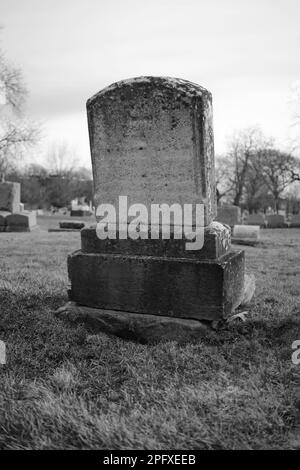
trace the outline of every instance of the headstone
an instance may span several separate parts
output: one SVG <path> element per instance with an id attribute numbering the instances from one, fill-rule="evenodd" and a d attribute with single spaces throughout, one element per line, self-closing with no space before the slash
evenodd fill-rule
<path id="1" fill-rule="evenodd" d="M 10 215 L 10 212 L 4 211 L 0 211 L 0 232 L 5 232 L 6 230 L 7 225 L 7 221 L 6 220 L 8 215 Z"/>
<path id="2" fill-rule="evenodd" d="M 264 214 L 259 213 L 257 214 L 250 214 L 248 217 L 247 221 L 247 225 L 252 225 L 256 226 L 257 225 L 261 227 L 264 227 L 266 222 L 265 223 L 265 219 Z"/>
<path id="3" fill-rule="evenodd" d="M 286 222 L 285 224 L 285 220 L 284 216 L 277 214 L 271 214 L 273 215 L 268 215 L 266 219 L 267 219 L 267 228 L 286 228 L 287 226 Z"/>
<path id="4" fill-rule="evenodd" d="M 21 213 L 14 213 L 7 216 L 6 219 L 7 224 L 6 231 L 9 232 L 28 232 L 35 228 L 36 228 L 36 213 L 33 211 L 25 211 Z"/>
<path id="5" fill-rule="evenodd" d="M 93 214 L 89 211 L 91 210 L 76 209 L 78 210 L 71 210 L 70 215 L 73 217 L 83 217 L 90 216 Z"/>
<path id="6" fill-rule="evenodd" d="M 7 211 L 12 213 L 19 212 L 20 208 L 20 183 L 14 182 L 0 182 L 0 211 Z"/>
<path id="7" fill-rule="evenodd" d="M 123 239 L 118 232 L 116 239 L 98 239 L 95 227 L 85 228 L 81 231 L 82 248 L 68 257 L 68 268 L 71 285 L 69 294 L 70 300 L 82 306 L 91 307 L 102 311 L 123 311 L 130 330 L 128 312 L 136 314 L 136 321 L 143 325 L 143 315 L 163 316 L 165 322 L 171 317 L 213 321 L 222 321 L 239 305 L 243 295 L 244 281 L 244 252 L 230 250 L 230 228 L 213 221 L 216 215 L 211 93 L 199 86 L 181 79 L 154 77 L 141 77 L 119 82 L 103 90 L 88 100 L 87 107 L 95 192 L 94 197 L 95 205 L 106 203 L 118 208 L 119 196 L 128 196 L 128 206 L 138 203 L 144 204 L 150 213 L 152 204 L 204 204 L 204 245 L 202 250 L 186 251 L 186 239 L 177 239 L 171 236 L 169 240 L 145 239 Z"/>
<path id="8" fill-rule="evenodd" d="M 290 221 L 290 227 L 293 228 L 300 228 L 300 214 L 296 214 L 298 215 L 293 215 Z"/>
<path id="9" fill-rule="evenodd" d="M 231 227 L 241 222 L 241 211 L 240 207 L 233 205 L 224 205 L 218 207 L 216 220 Z"/>
<path id="10" fill-rule="evenodd" d="M 254 246 L 259 242 L 260 236 L 260 226 L 246 225 L 235 225 L 233 229 L 232 240 L 233 243 L 243 245 L 247 245 Z"/>

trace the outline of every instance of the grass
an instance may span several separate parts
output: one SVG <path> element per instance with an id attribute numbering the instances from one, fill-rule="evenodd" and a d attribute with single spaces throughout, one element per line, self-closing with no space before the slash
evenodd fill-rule
<path id="1" fill-rule="evenodd" d="M 0 233 L 0 339 L 6 342 L 8 363 L 0 368 L 0 449 L 289 449 L 300 449 L 299 428 L 300 397 L 299 378 L 300 367 L 291 363 L 292 342 L 300 338 L 300 229 L 264 230 L 261 247 L 245 247 L 247 268 L 256 274 L 257 291 L 246 322 L 236 321 L 220 332 L 218 339 L 201 340 L 193 344 L 180 345 L 170 342 L 149 346 L 142 345 L 101 334 L 94 335 L 82 325 L 71 327 L 54 317 L 53 312 L 67 301 L 68 281 L 66 267 L 67 254 L 80 247 L 80 235 L 76 233 L 49 233 L 45 230 L 49 225 L 56 226 L 58 220 L 44 217 L 39 220 L 41 228 L 33 233 Z"/>

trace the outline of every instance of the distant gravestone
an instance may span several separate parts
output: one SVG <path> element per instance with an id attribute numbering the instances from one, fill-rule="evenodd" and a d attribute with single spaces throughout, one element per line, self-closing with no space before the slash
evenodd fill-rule
<path id="1" fill-rule="evenodd" d="M 96 207 L 103 202 L 118 207 L 120 194 L 128 197 L 128 206 L 138 203 L 144 204 L 150 213 L 152 204 L 204 204 L 204 247 L 198 251 L 185 251 L 186 239 L 123 239 L 119 238 L 102 240 L 97 237 L 95 226 L 81 230 L 82 248 L 68 257 L 68 270 L 71 283 L 70 300 L 83 306 L 95 308 L 98 316 L 110 324 L 111 332 L 118 334 L 114 328 L 114 311 L 122 311 L 127 328 L 121 326 L 124 336 L 130 329 L 128 311 L 136 314 L 136 320 L 142 328 L 144 314 L 163 317 L 163 321 L 166 326 L 170 317 L 217 321 L 229 315 L 241 302 L 244 286 L 244 252 L 230 250 L 230 229 L 214 220 L 216 213 L 211 93 L 199 86 L 181 79 L 157 77 L 141 77 L 116 83 L 96 94 L 87 103 L 89 130 L 95 190 L 94 199 Z"/>
<path id="2" fill-rule="evenodd" d="M 7 232 L 25 232 L 30 231 L 36 227 L 36 214 L 33 210 L 32 212 L 28 211 L 25 211 L 21 213 L 14 213 L 7 216 L 6 219 L 7 226 L 6 229 Z"/>
<path id="3" fill-rule="evenodd" d="M 265 219 L 264 214 L 259 213 L 257 214 L 250 214 L 247 219 L 247 225 L 251 225 L 263 227 L 265 226 Z"/>
<path id="4" fill-rule="evenodd" d="M 20 183 L 14 182 L 0 182 L 0 211 L 5 211 L 13 213 L 20 211 Z"/>
<path id="5" fill-rule="evenodd" d="M 291 218 L 290 223 L 290 227 L 293 228 L 300 228 L 300 214 L 296 214 L 298 215 L 293 215 Z"/>
<path id="6" fill-rule="evenodd" d="M 283 215 L 275 214 L 271 215 L 268 215 L 266 219 L 267 219 L 267 227 L 270 228 L 286 228 L 287 226 L 285 219 Z"/>
<path id="7" fill-rule="evenodd" d="M 260 236 L 260 226 L 246 225 L 236 225 L 233 229 L 232 238 L 232 242 L 237 244 L 246 245 L 250 245 L 254 246 L 259 242 Z"/>
<path id="8" fill-rule="evenodd" d="M 217 221 L 230 226 L 231 227 L 241 222 L 241 211 L 240 207 L 233 205 L 222 205 L 224 206 L 219 206 L 217 210 L 217 215 L 216 219 Z"/>

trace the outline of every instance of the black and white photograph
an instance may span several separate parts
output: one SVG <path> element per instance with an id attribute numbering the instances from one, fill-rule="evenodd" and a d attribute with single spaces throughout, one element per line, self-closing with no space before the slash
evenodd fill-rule
<path id="1" fill-rule="evenodd" d="M 12 455 L 49 457 L 42 451 L 74 451 L 89 468 L 118 465 L 133 469 L 145 465 L 201 465 L 218 451 L 300 451 L 300 4 L 298 0 L 0 0 L 0 451 L 31 451 Z"/>

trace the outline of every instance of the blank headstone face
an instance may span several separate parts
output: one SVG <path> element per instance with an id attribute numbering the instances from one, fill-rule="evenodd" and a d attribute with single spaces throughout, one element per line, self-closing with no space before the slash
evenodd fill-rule
<path id="1" fill-rule="evenodd" d="M 87 103 L 89 129 L 95 191 L 94 198 L 96 207 L 102 203 L 110 203 L 118 207 L 118 196 L 128 196 L 128 204 L 143 203 L 149 208 L 151 203 L 184 204 L 205 203 L 205 226 L 212 221 L 216 212 L 211 94 L 202 87 L 184 80 L 158 77 L 142 77 L 119 82 L 110 86 L 89 99 Z"/>
<path id="2" fill-rule="evenodd" d="M 235 225 L 240 223 L 241 217 L 241 211 L 240 207 L 233 205 L 226 205 L 218 207 L 216 220 L 224 224 L 231 226 L 231 227 Z"/>

